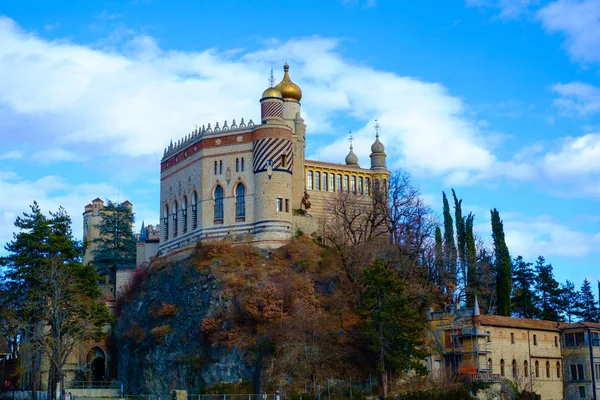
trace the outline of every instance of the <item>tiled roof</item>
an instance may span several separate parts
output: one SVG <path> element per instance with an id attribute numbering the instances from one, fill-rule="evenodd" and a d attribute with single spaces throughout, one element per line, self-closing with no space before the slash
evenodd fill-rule
<path id="1" fill-rule="evenodd" d="M 9 348 L 5 340 L 1 335 L 0 338 L 0 355 L 6 355 L 10 354 Z"/>
<path id="2" fill-rule="evenodd" d="M 562 329 L 572 329 L 583 328 L 600 329 L 600 323 L 588 322 L 583 322 L 571 323 L 561 322 L 560 324 Z"/>
<path id="3" fill-rule="evenodd" d="M 97 201 L 103 202 L 103 200 L 99 198 L 95 198 L 97 199 L 92 200 L 92 204 L 94 202 L 99 202 Z"/>
<path id="4" fill-rule="evenodd" d="M 481 325 L 487 325 L 503 327 L 509 327 L 531 329 L 555 331 L 559 331 L 559 327 L 562 327 L 560 323 L 552 321 L 516 318 L 494 315 L 481 315 Z"/>

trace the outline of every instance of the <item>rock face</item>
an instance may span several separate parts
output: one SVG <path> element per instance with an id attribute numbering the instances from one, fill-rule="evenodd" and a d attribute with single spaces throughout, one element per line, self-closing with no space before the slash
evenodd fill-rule
<path id="1" fill-rule="evenodd" d="M 219 283 L 207 268 L 200 273 L 190 258 L 155 267 L 143 278 L 137 276 L 138 284 L 131 294 L 130 301 L 122 306 L 120 317 L 113 330 L 114 338 L 118 352 L 118 379 L 127 384 L 128 393 L 143 393 L 166 394 L 175 389 L 184 389 L 191 393 L 199 393 L 202 388 L 220 383 L 235 383 L 252 380 L 253 364 L 249 356 L 239 349 L 211 345 L 202 332 L 203 321 L 226 311 L 233 306 L 231 301 L 223 298 Z"/>

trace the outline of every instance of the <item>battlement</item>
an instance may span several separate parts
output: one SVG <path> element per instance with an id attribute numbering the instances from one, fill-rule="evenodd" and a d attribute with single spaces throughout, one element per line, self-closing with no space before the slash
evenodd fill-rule
<path id="1" fill-rule="evenodd" d="M 201 128 L 199 126 L 192 132 L 176 142 L 171 141 L 169 145 L 164 150 L 163 160 L 166 159 L 192 144 L 200 140 L 205 137 L 226 132 L 233 132 L 232 133 L 246 130 L 255 126 L 255 125 L 251 118 L 246 125 L 244 118 L 242 118 L 239 124 L 235 124 L 237 120 L 233 119 L 231 125 L 229 126 L 226 119 L 221 127 L 219 126 L 219 122 L 216 122 L 214 128 L 211 128 L 210 122 L 206 128 L 203 124 Z"/>

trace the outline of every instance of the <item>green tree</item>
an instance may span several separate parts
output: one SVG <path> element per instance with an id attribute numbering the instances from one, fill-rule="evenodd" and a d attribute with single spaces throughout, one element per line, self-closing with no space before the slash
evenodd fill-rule
<path id="1" fill-rule="evenodd" d="M 457 286 L 457 252 L 454 239 L 454 235 L 453 220 L 451 215 L 448 200 L 444 191 L 443 194 L 443 207 L 444 229 L 444 262 L 446 270 L 446 284 L 449 289 L 448 294 L 452 295 Z"/>
<path id="2" fill-rule="evenodd" d="M 383 398 L 387 398 L 388 372 L 406 372 L 410 370 L 420 373 L 426 373 L 426 368 L 421 361 L 426 357 L 425 347 L 425 331 L 423 322 L 412 304 L 404 287 L 395 270 L 387 265 L 380 259 L 376 259 L 370 266 L 365 269 L 363 281 L 364 289 L 361 299 L 360 315 L 362 319 L 361 332 L 371 354 L 378 373 Z"/>
<path id="3" fill-rule="evenodd" d="M 560 306 L 564 320 L 570 323 L 573 322 L 574 318 L 577 317 L 578 307 L 580 302 L 578 293 L 573 282 L 568 280 L 563 284 L 561 285 Z"/>
<path id="4" fill-rule="evenodd" d="M 497 277 L 496 282 L 497 310 L 497 315 L 507 316 L 511 316 L 511 295 L 512 287 L 511 276 L 512 264 L 508 248 L 506 244 L 502 220 L 497 209 L 492 209 L 491 214 L 492 235 L 494 244 L 495 265 Z"/>
<path id="5" fill-rule="evenodd" d="M 533 264 L 523 260 L 522 256 L 518 256 L 514 261 L 513 265 L 512 290 L 512 312 L 513 316 L 521 318 L 539 318 L 540 312 L 537 306 L 539 300 L 536 293 L 532 288 L 536 275 L 533 269 Z"/>
<path id="6" fill-rule="evenodd" d="M 544 256 L 539 256 L 536 261 L 535 270 L 536 272 L 535 287 L 538 298 L 539 317 L 544 320 L 556 321 L 560 321 L 560 289 L 559 284 L 553 276 L 553 268 L 551 264 L 546 264 Z"/>
<path id="7" fill-rule="evenodd" d="M 64 379 L 63 369 L 75 346 L 102 334 L 101 328 L 111 319 L 106 306 L 98 300 L 100 293 L 97 274 L 92 266 L 83 266 L 81 262 L 82 245 L 72 237 L 70 216 L 61 208 L 55 213 L 51 213 L 49 218 L 42 214 L 38 205 L 34 203 L 31 207 L 31 211 L 16 219 L 15 226 L 20 230 L 5 247 L 8 255 L 0 259 L 0 264 L 6 267 L 5 279 L 7 283 L 6 296 L 2 296 L 2 303 L 11 305 L 13 312 L 8 316 L 28 339 L 23 349 L 32 354 L 40 352 L 49 360 L 48 397 L 53 399 L 57 387 Z M 35 357 L 31 357 L 32 363 L 31 367 L 34 372 L 39 371 L 39 360 Z"/>
<path id="8" fill-rule="evenodd" d="M 591 288 L 590 282 L 585 278 L 581 287 L 578 304 L 577 316 L 581 321 L 590 322 L 599 322 L 599 312 L 598 306 Z"/>
<path id="9" fill-rule="evenodd" d="M 92 241 L 96 247 L 92 252 L 94 265 L 102 276 L 109 274 L 112 268 L 117 269 L 127 269 L 135 267 L 136 247 L 136 241 L 132 228 L 134 220 L 134 215 L 128 203 L 117 203 L 107 200 L 107 204 L 101 213 L 101 221 L 97 226 L 100 236 Z"/>
<path id="10" fill-rule="evenodd" d="M 473 230 L 474 215 L 471 213 L 466 217 L 465 226 L 465 236 L 466 256 L 465 256 L 467 275 L 467 290 L 466 294 L 467 302 L 467 306 L 472 307 L 474 303 L 474 298 L 479 295 L 480 289 L 480 283 L 477 265 L 477 253 L 475 241 L 475 236 Z"/>
<path id="11" fill-rule="evenodd" d="M 435 261 L 436 271 L 438 279 L 438 282 L 442 288 L 444 285 L 444 280 L 445 274 L 444 265 L 443 242 L 441 230 L 439 226 L 436 226 L 435 235 Z"/>
<path id="12" fill-rule="evenodd" d="M 462 215 L 462 199 L 458 199 L 454 190 L 452 189 L 455 211 L 456 239 L 459 269 L 462 280 L 462 285 L 467 291 L 468 281 L 467 272 L 466 268 L 467 264 L 466 255 L 467 252 L 466 235 L 465 219 Z"/>

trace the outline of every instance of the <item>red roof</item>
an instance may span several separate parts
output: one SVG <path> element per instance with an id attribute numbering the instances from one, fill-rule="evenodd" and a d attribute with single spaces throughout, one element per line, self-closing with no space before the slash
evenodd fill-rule
<path id="1" fill-rule="evenodd" d="M 531 329 L 554 331 L 560 331 L 561 323 L 552 321 L 528 319 L 522 318 L 516 318 L 494 315 L 481 315 L 481 324 L 486 325 L 502 327 L 509 327 Z"/>
<path id="2" fill-rule="evenodd" d="M 584 322 L 570 323 L 562 322 L 561 324 L 561 328 L 564 329 L 572 329 L 583 328 L 600 329 L 600 323 L 588 322 Z"/>
<path id="3" fill-rule="evenodd" d="M 128 204 L 132 205 L 132 203 L 127 200 L 126 200 L 122 203 L 124 204 Z"/>
<path id="4" fill-rule="evenodd" d="M 92 200 L 92 203 L 97 202 L 103 202 L 103 200 L 99 198 L 95 198 L 97 199 Z"/>

